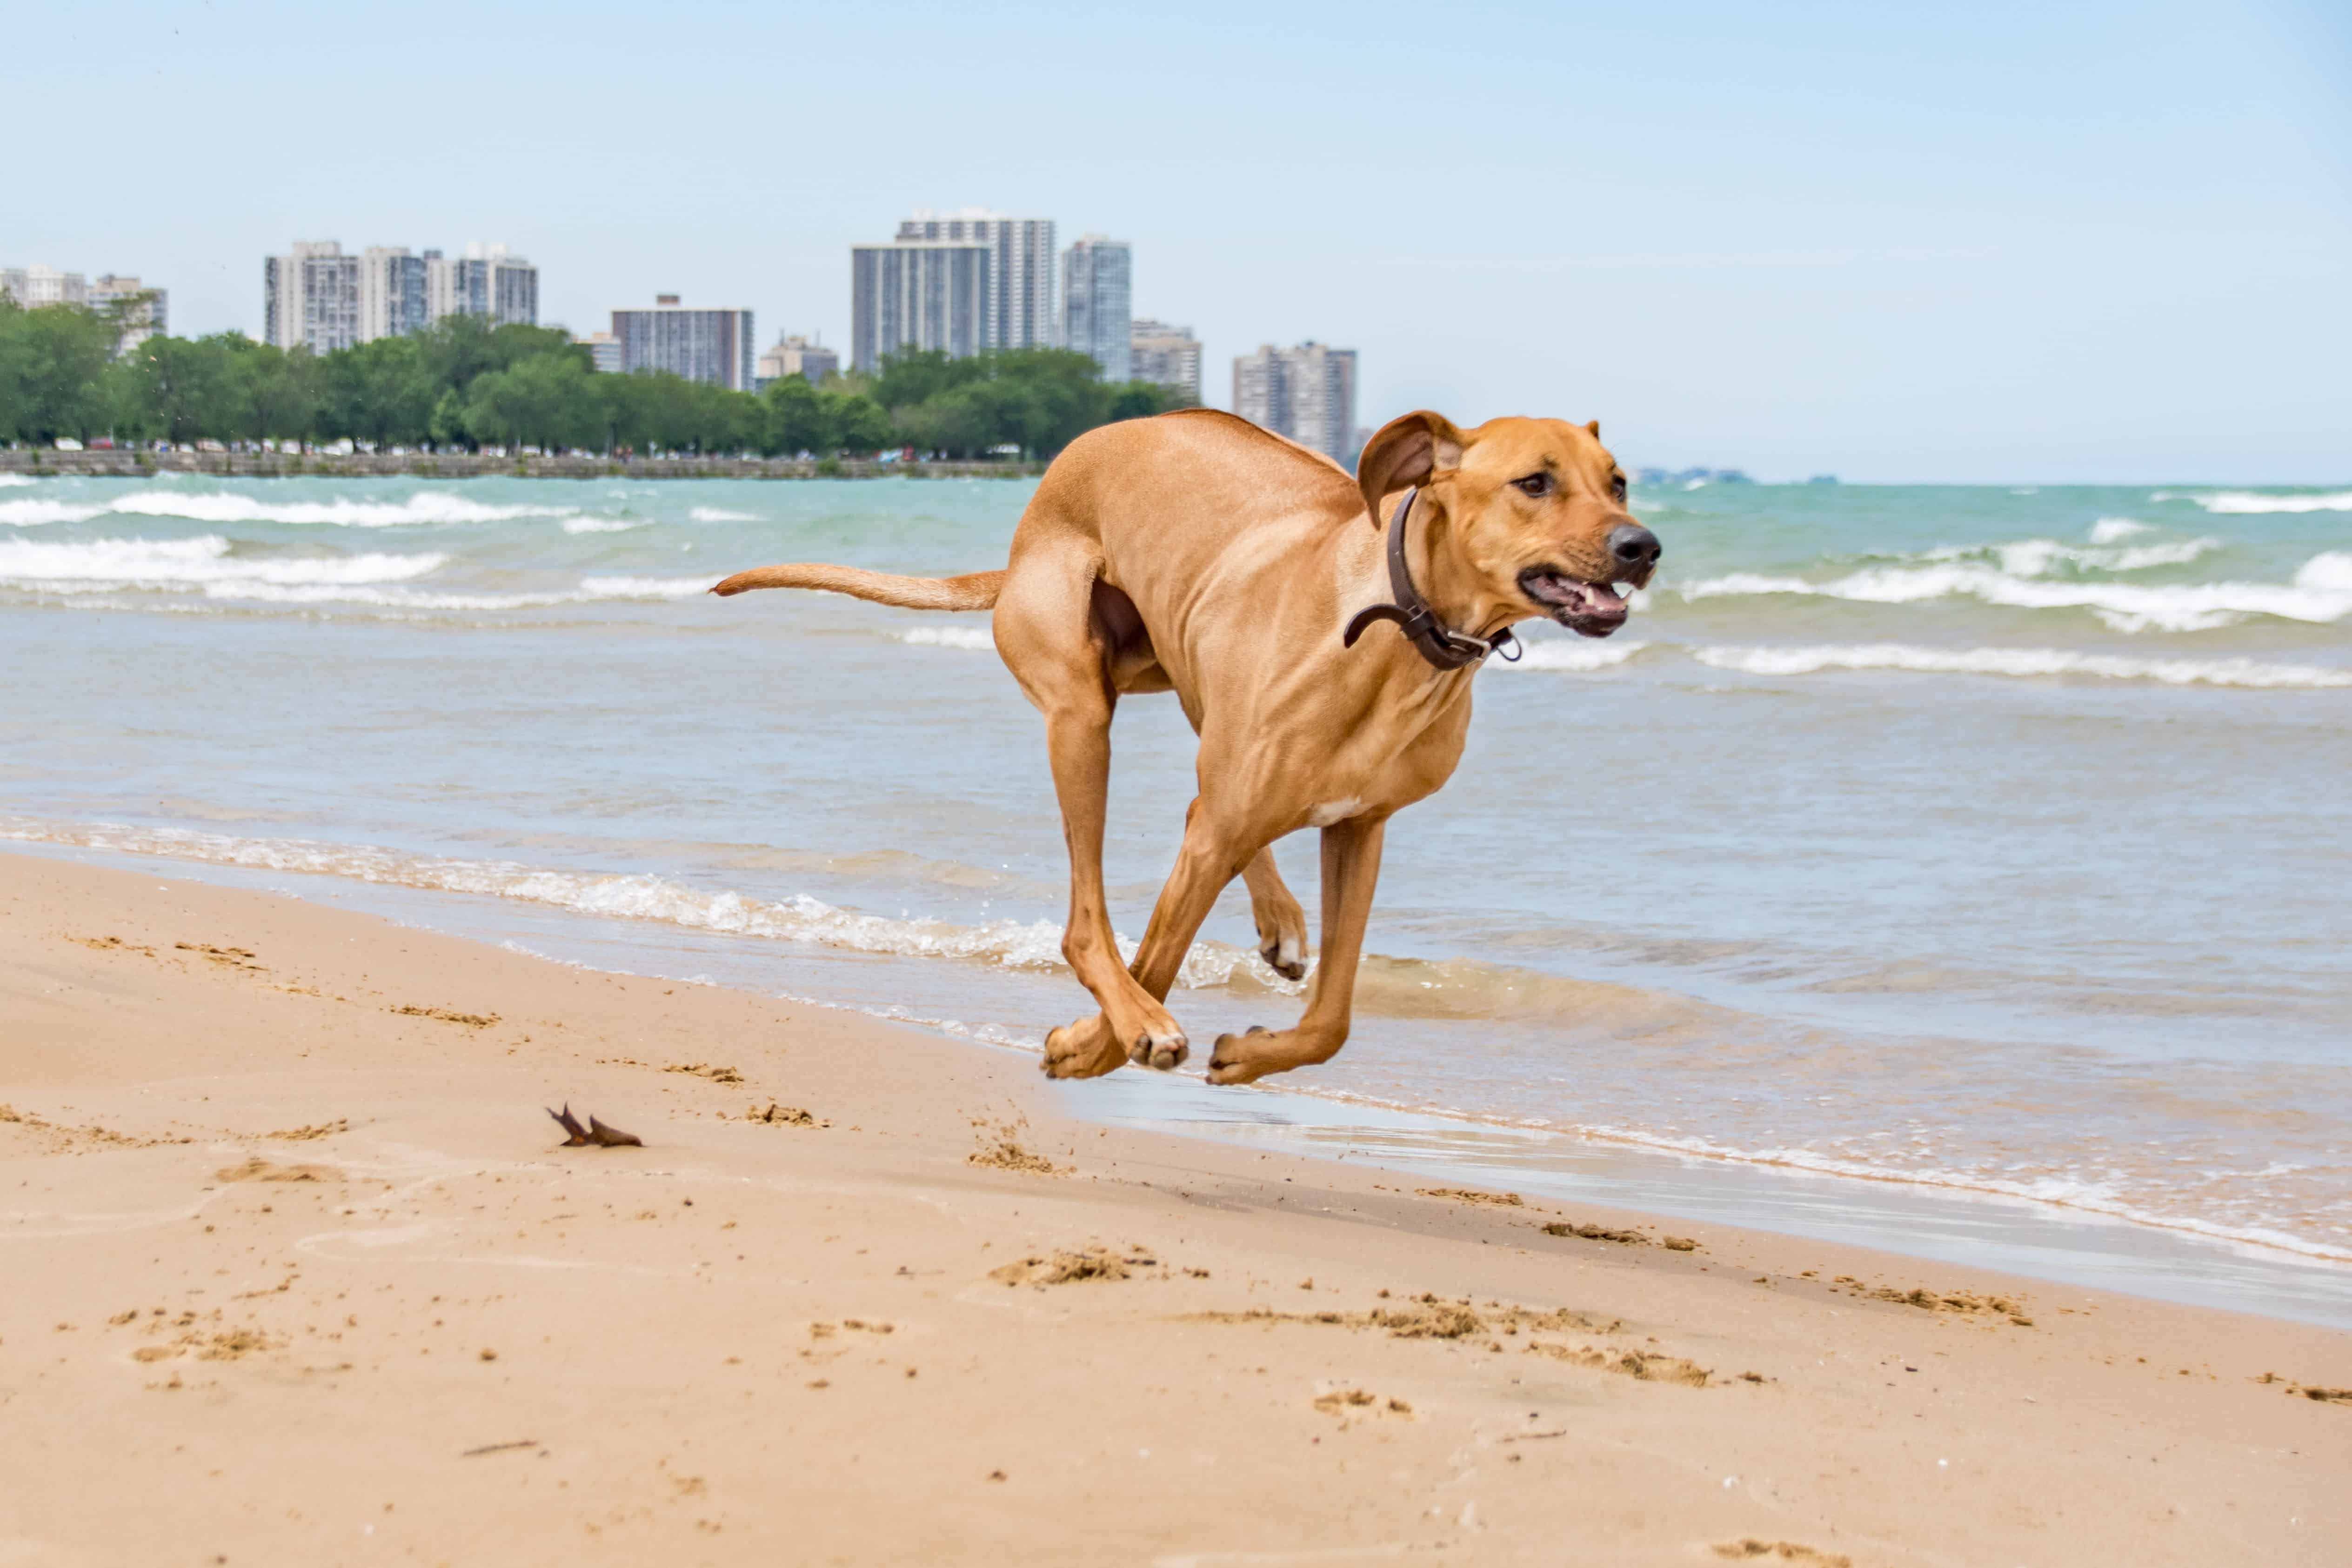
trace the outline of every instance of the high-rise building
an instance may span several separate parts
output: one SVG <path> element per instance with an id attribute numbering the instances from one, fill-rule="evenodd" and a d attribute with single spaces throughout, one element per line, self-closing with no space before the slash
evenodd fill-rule
<path id="1" fill-rule="evenodd" d="M 525 258 L 511 254 L 504 244 L 469 244 L 462 256 L 449 257 L 440 249 L 425 249 L 421 255 L 425 324 L 429 325 L 451 315 L 468 314 L 486 319 L 491 325 L 538 325 L 539 290 L 537 268 Z"/>
<path id="2" fill-rule="evenodd" d="M 1237 414 L 1342 463 L 1350 452 L 1355 433 L 1357 352 L 1308 341 L 1288 350 L 1270 345 L 1234 361 L 1234 409 Z"/>
<path id="3" fill-rule="evenodd" d="M 57 304 L 81 305 L 87 303 L 87 285 L 84 276 L 37 264 L 19 268 L 0 268 L 0 291 L 10 295 L 20 307 L 28 309 Z"/>
<path id="4" fill-rule="evenodd" d="M 813 384 L 821 382 L 825 375 L 838 371 L 839 355 L 803 336 L 787 335 L 758 359 L 752 390 L 763 391 L 770 382 L 790 376 L 801 376 Z"/>
<path id="5" fill-rule="evenodd" d="M 349 347 L 358 341 L 361 257 L 343 256 L 336 241 L 295 242 L 289 255 L 267 257 L 265 265 L 264 341 L 282 349 L 302 348 L 316 355 Z"/>
<path id="6" fill-rule="evenodd" d="M 361 256 L 359 278 L 360 298 L 358 340 L 363 342 L 420 331 L 427 323 L 425 257 L 411 255 L 406 247 L 379 246 L 365 247 Z"/>
<path id="7" fill-rule="evenodd" d="M 1130 379 L 1131 286 L 1131 245 L 1098 235 L 1087 235 L 1076 240 L 1063 256 L 1063 319 L 1065 347 L 1091 356 L 1105 381 L 1121 383 Z"/>
<path id="8" fill-rule="evenodd" d="M 1202 401 L 1201 350 L 1190 327 L 1172 326 L 1152 319 L 1135 319 L 1130 328 L 1130 378 L 1157 383 L 1185 397 L 1196 405 Z"/>
<path id="9" fill-rule="evenodd" d="M 620 340 L 612 332 L 595 332 L 584 337 L 574 337 L 574 344 L 588 348 L 593 371 L 605 373 L 619 373 L 622 370 L 622 352 Z"/>
<path id="10" fill-rule="evenodd" d="M 99 310 L 115 309 L 121 313 L 121 331 L 117 349 L 118 355 L 127 355 L 151 337 L 166 332 L 168 319 L 168 290 L 144 287 L 138 277 L 104 274 L 90 282 L 86 290 L 86 304 Z"/>
<path id="11" fill-rule="evenodd" d="M 1061 344 L 1055 285 L 1055 224 L 1052 219 L 1010 217 L 982 208 L 966 208 L 950 214 L 919 211 L 898 225 L 897 239 L 902 243 L 979 243 L 992 251 L 981 348 L 1050 348 Z"/>
<path id="12" fill-rule="evenodd" d="M 456 288 L 463 310 L 487 318 L 493 325 L 538 324 L 538 271 L 526 258 L 512 255 L 504 244 L 483 245 L 468 244 L 465 256 L 455 263 Z"/>
<path id="13" fill-rule="evenodd" d="M 426 248 L 421 254 L 425 292 L 425 319 L 427 325 L 460 312 L 461 308 L 457 284 L 457 261 L 437 248 Z"/>
<path id="14" fill-rule="evenodd" d="M 908 349 L 944 351 L 952 357 L 967 357 L 992 345 L 989 317 L 997 247 L 976 240 L 900 240 L 890 244 L 853 246 L 852 362 L 857 371 L 877 371 L 883 357 Z"/>
<path id="15" fill-rule="evenodd" d="M 677 295 L 657 295 L 654 308 L 612 311 L 612 337 L 620 343 L 620 369 L 625 372 L 643 371 L 665 371 L 737 391 L 750 391 L 753 381 L 753 312 L 749 309 L 684 308 Z"/>
<path id="16" fill-rule="evenodd" d="M 101 312 L 119 311 L 122 327 L 117 348 L 118 356 L 127 354 L 149 338 L 167 329 L 168 290 L 145 287 L 138 277 L 105 274 L 89 282 L 83 275 L 38 265 L 23 267 L 0 267 L 0 291 L 26 309 L 52 305 L 83 306 Z"/>

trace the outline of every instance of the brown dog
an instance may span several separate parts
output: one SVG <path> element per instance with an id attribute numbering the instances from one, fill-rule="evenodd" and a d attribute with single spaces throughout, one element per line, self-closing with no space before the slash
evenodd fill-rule
<path id="1" fill-rule="evenodd" d="M 1348 1037 L 1353 984 L 1389 816 L 1442 787 L 1463 751 L 1476 661 L 1518 621 L 1546 615 L 1589 637 L 1609 635 L 1627 616 L 1616 582 L 1646 583 L 1661 547 L 1627 512 L 1625 478 L 1591 424 L 1506 417 L 1464 431 L 1427 411 L 1392 420 L 1365 445 L 1355 481 L 1329 460 L 1223 412 L 1191 410 L 1095 429 L 1052 463 L 1017 526 L 1006 570 L 943 579 L 907 578 L 831 565 L 782 565 L 739 572 L 712 591 L 804 586 L 918 610 L 993 610 L 995 644 L 1026 695 L 1041 711 L 1070 855 L 1071 904 L 1062 951 L 1101 1011 L 1047 1035 L 1044 1069 L 1054 1077 L 1097 1076 L 1128 1061 L 1170 1069 L 1187 1058 L 1188 1039 L 1162 1004 L 1200 924 L 1236 873 L 1248 885 L 1265 958 L 1288 977 L 1304 975 L 1305 917 L 1268 852 L 1272 841 L 1306 826 L 1321 830 L 1321 959 L 1297 1026 L 1219 1038 L 1207 1077 L 1228 1085 L 1330 1059 Z M 1173 690 L 1198 736 L 1197 782 L 1181 847 L 1131 967 L 1120 964 L 1103 891 L 1101 860 L 1113 706 L 1120 695 Z M 1362 612 L 1393 595 L 1400 631 L 1366 627 Z M 1402 531 L 1402 558 L 1384 559 Z"/>

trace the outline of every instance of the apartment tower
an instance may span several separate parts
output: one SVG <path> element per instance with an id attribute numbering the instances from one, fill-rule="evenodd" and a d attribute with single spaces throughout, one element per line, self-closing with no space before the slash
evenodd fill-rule
<path id="1" fill-rule="evenodd" d="M 1269 345 L 1234 361 L 1234 410 L 1264 427 L 1344 463 L 1355 444 L 1356 350 L 1332 348 L 1310 341 L 1287 349 Z"/>
<path id="2" fill-rule="evenodd" d="M 1058 300 L 1055 289 L 1055 224 L 1052 219 L 1010 217 L 982 208 L 966 208 L 951 214 L 920 211 L 899 224 L 898 242 L 978 243 L 992 250 L 989 292 L 984 306 L 985 334 L 982 348 L 1043 348 L 1059 346 Z"/>
<path id="3" fill-rule="evenodd" d="M 877 371 L 884 356 L 908 350 L 944 351 L 951 357 L 968 357 L 993 345 L 990 323 L 997 248 L 977 240 L 900 240 L 890 244 L 853 246 L 852 364 L 857 371 Z"/>
<path id="4" fill-rule="evenodd" d="M 1173 326 L 1151 319 L 1136 319 L 1130 324 L 1130 378 L 1153 382 L 1180 394 L 1197 406 L 1202 401 L 1201 348 L 1190 327 Z"/>
<path id="5" fill-rule="evenodd" d="M 1123 382 L 1131 378 L 1131 246 L 1097 234 L 1077 238 L 1063 257 L 1063 317 L 1065 347 L 1091 356 L 1106 382 Z"/>
<path id="6" fill-rule="evenodd" d="M 619 344 L 619 368 L 624 373 L 640 371 L 663 371 L 735 391 L 751 392 L 754 381 L 753 313 L 751 309 L 685 308 L 677 295 L 658 295 L 652 308 L 615 309 L 611 314 L 611 337 Z"/>
<path id="7" fill-rule="evenodd" d="M 379 246 L 365 247 L 359 260 L 359 342 L 416 332 L 427 324 L 425 257 L 411 255 L 406 247 Z"/>
<path id="8" fill-rule="evenodd" d="M 350 347 L 359 341 L 361 256 L 343 256 L 336 241 L 295 242 L 288 254 L 265 259 L 264 341 L 285 350 L 302 349 L 318 355 Z"/>

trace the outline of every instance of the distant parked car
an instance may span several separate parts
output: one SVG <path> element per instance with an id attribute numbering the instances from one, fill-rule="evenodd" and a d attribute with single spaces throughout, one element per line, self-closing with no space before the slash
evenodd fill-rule
<path id="1" fill-rule="evenodd" d="M 83 444 L 77 439 L 67 437 L 58 437 L 53 444 L 54 450 L 75 452 L 83 450 Z"/>

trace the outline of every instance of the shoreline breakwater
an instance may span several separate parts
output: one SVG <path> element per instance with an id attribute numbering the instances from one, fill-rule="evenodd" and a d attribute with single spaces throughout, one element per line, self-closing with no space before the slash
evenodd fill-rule
<path id="1" fill-rule="evenodd" d="M 883 462 L 847 458 L 799 459 L 718 456 L 613 457 L 573 455 L 503 455 L 461 453 L 344 454 L 271 452 L 152 451 L 124 448 L 71 451 L 0 448 L 0 472 L 36 477 L 142 477 L 163 474 L 201 474 L 236 478 L 416 476 L 429 478 L 657 479 L 971 478 L 1030 479 L 1045 471 L 1042 462 L 950 460 Z"/>

